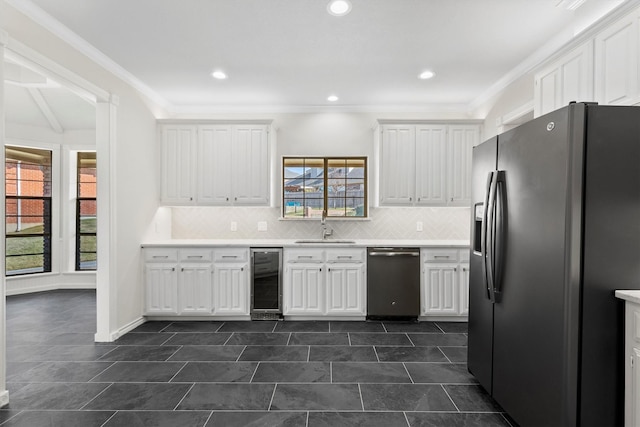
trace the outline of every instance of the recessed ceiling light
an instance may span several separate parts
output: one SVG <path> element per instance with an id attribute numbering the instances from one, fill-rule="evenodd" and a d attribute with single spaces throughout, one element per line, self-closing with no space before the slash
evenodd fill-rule
<path id="1" fill-rule="evenodd" d="M 338 101 L 339 97 L 335 95 L 332 95 L 328 96 L 327 100 L 330 102 L 334 102 Z"/>
<path id="2" fill-rule="evenodd" d="M 435 75 L 435 73 L 431 70 L 424 70 L 419 76 L 419 78 L 424 80 L 433 78 Z"/>
<path id="3" fill-rule="evenodd" d="M 333 0 L 328 3 L 327 9 L 330 14 L 336 16 L 343 16 L 349 13 L 352 7 L 350 2 L 347 0 Z"/>
<path id="4" fill-rule="evenodd" d="M 211 74 L 213 78 L 221 80 L 226 79 L 227 77 L 226 73 L 220 70 L 213 71 L 212 74 Z"/>

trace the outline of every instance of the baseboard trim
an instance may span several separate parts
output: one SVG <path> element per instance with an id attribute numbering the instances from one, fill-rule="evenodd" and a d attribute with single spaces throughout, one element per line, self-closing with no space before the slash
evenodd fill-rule
<path id="1" fill-rule="evenodd" d="M 94 342 L 112 342 L 146 322 L 146 320 L 144 317 L 140 317 L 132 321 L 115 331 L 110 333 L 105 337 L 103 337 L 97 333 L 94 336 Z"/>
<path id="2" fill-rule="evenodd" d="M 96 289 L 95 283 L 79 283 L 77 284 L 49 284 L 26 287 L 17 288 L 11 289 L 7 289 L 5 295 L 7 296 L 20 295 L 40 292 L 56 290 L 67 289 L 75 289 L 79 290 L 84 289 Z"/>
<path id="3" fill-rule="evenodd" d="M 9 391 L 7 390 L 2 390 L 4 391 L 0 392 L 0 407 L 3 407 L 9 404 Z"/>

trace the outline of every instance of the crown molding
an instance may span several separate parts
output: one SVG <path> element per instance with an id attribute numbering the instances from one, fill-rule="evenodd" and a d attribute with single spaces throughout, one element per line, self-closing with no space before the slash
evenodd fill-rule
<path id="1" fill-rule="evenodd" d="M 585 42 L 595 37 L 600 31 L 640 6 L 640 0 L 628 0 L 623 3 L 595 22 L 583 29 L 577 34 L 572 34 L 567 32 L 560 34 L 548 42 L 505 75 L 470 103 L 468 107 L 470 112 L 475 112 L 475 114 L 486 115 L 486 112 L 478 111 L 507 89 L 509 85 L 528 73 L 540 68 L 547 64 L 568 53 Z"/>
<path id="2" fill-rule="evenodd" d="M 169 102 L 136 77 L 85 40 L 29 0 L 4 0 L 5 2 L 24 14 L 35 22 L 40 25 L 96 63 L 103 68 L 121 79 L 160 106 L 164 108 L 172 108 Z"/>

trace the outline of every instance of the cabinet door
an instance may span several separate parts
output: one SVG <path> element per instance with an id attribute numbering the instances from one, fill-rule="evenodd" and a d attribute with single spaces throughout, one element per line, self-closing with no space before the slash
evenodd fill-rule
<path id="1" fill-rule="evenodd" d="M 249 315 L 249 297 L 248 264 L 244 263 L 232 263 L 224 264 L 216 263 L 214 266 L 214 281 L 213 286 L 214 294 L 213 298 L 214 314 L 219 315 Z"/>
<path id="2" fill-rule="evenodd" d="M 559 108 L 561 105 L 561 73 L 560 68 L 556 63 L 553 66 L 544 70 L 535 76 L 534 115 L 537 117 Z"/>
<path id="3" fill-rule="evenodd" d="M 382 129 L 380 156 L 380 175 L 379 180 L 381 205 L 409 205 L 413 203 L 415 190 L 415 125 L 384 125 Z"/>
<path id="4" fill-rule="evenodd" d="M 595 83 L 596 99 L 600 104 L 630 105 L 638 101 L 638 34 L 637 11 L 615 23 L 595 37 Z"/>
<path id="5" fill-rule="evenodd" d="M 428 315 L 458 315 L 459 311 L 458 306 L 459 302 L 457 278 L 457 264 L 428 264 L 424 263 L 423 294 L 423 314 Z"/>
<path id="6" fill-rule="evenodd" d="M 233 203 L 245 205 L 269 205 L 269 182 L 270 184 L 268 129 L 265 125 L 248 125 L 246 126 L 235 126 L 233 132 L 233 148 L 232 161 L 233 167 L 232 171 Z"/>
<path id="7" fill-rule="evenodd" d="M 460 300 L 459 307 L 459 314 L 464 316 L 468 316 L 469 302 L 469 264 L 461 264 L 458 268 L 459 299 Z"/>
<path id="8" fill-rule="evenodd" d="M 475 125 L 457 125 L 449 127 L 448 144 L 448 165 L 447 180 L 448 186 L 447 197 L 448 205 L 469 206 L 471 197 L 471 184 L 472 150 L 473 146 L 478 144 L 480 135 L 479 127 Z"/>
<path id="9" fill-rule="evenodd" d="M 180 266 L 179 285 L 179 314 L 211 314 L 212 310 L 212 279 L 211 277 L 212 269 L 210 264 L 184 264 Z"/>
<path id="10" fill-rule="evenodd" d="M 335 264 L 327 267 L 327 276 L 326 280 L 327 294 L 326 314 L 331 314 L 340 315 L 344 314 L 359 315 L 365 315 L 364 302 L 364 264 Z"/>
<path id="11" fill-rule="evenodd" d="M 147 263 L 145 266 L 145 314 L 178 314 L 178 292 L 177 265 L 172 263 Z"/>
<path id="12" fill-rule="evenodd" d="M 198 182 L 199 188 L 197 200 L 199 204 L 222 205 L 230 205 L 232 198 L 231 189 L 232 177 L 231 158 L 232 136 L 232 127 L 225 125 L 212 125 L 210 126 L 200 126 L 199 131 L 198 172 Z"/>
<path id="13" fill-rule="evenodd" d="M 284 314 L 299 314 L 303 315 L 308 314 L 320 315 L 324 314 L 323 281 L 322 267 L 317 265 L 288 264 L 285 275 L 285 301 Z"/>
<path id="14" fill-rule="evenodd" d="M 193 204 L 195 194 L 196 148 L 196 128 L 192 126 L 163 126 L 161 130 L 162 138 L 161 202 L 176 204 Z"/>
<path id="15" fill-rule="evenodd" d="M 446 203 L 446 167 L 447 131 L 446 126 L 438 125 L 423 125 L 416 127 L 415 134 L 415 144 L 416 204 L 425 205 L 442 205 Z"/>

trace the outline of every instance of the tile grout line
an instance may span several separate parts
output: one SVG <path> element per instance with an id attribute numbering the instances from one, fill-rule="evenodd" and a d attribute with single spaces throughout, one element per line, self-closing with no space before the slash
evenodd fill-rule
<path id="1" fill-rule="evenodd" d="M 258 361 L 251 377 L 249 381 L 249 383 L 253 383 L 253 380 L 257 372 L 258 368 L 262 362 L 260 361 Z"/>
<path id="2" fill-rule="evenodd" d="M 408 419 L 407 412 L 405 411 L 403 411 L 403 414 L 405 418 L 406 424 L 407 422 L 407 427 L 411 427 L 411 425 Z"/>
<path id="3" fill-rule="evenodd" d="M 276 383 L 275 382 L 274 387 L 267 411 L 271 411 L 271 408 L 276 391 L 278 383 Z"/>
<path id="4" fill-rule="evenodd" d="M 111 383 L 106 387 L 99 393 L 83 405 L 82 406 L 79 410 L 81 411 L 85 409 L 84 408 L 101 395 L 107 391 L 105 390 L 107 390 L 112 387 L 114 383 Z M 99 384 L 101 383 L 96 383 Z"/>
<path id="5" fill-rule="evenodd" d="M 248 345 L 244 345 L 243 349 L 242 350 L 236 359 L 235 362 L 239 362 L 242 355 L 245 351 L 247 349 Z M 224 345 L 223 346 L 224 348 Z"/>
<path id="6" fill-rule="evenodd" d="M 178 334 L 174 332 L 171 336 L 161 343 L 159 346 L 163 346 L 163 345 L 167 344 L 167 342 L 173 338 Z"/>
<path id="7" fill-rule="evenodd" d="M 361 385 L 362 384 L 358 383 L 357 382 L 359 393 L 362 409 L 363 413 L 365 410 L 362 394 Z"/>
<path id="8" fill-rule="evenodd" d="M 104 427 L 107 426 L 107 425 L 111 419 L 113 419 L 118 412 L 120 412 L 119 410 L 115 410 L 111 416 L 106 420 L 105 421 L 100 427 Z"/>
<path id="9" fill-rule="evenodd" d="M 406 333 L 404 334 L 408 337 L 407 338 L 413 347 L 417 347 L 411 338 L 409 334 L 410 333 Z"/>
<path id="10" fill-rule="evenodd" d="M 206 427 L 207 425 L 211 419 L 214 413 L 214 410 L 211 410 L 209 415 L 205 421 L 205 424 L 204 422 L 203 427 Z"/>
<path id="11" fill-rule="evenodd" d="M 185 368 L 188 363 L 190 363 L 189 361 L 185 361 L 182 367 L 171 377 L 167 383 L 171 383 L 172 380 Z"/>
<path id="12" fill-rule="evenodd" d="M 401 362 L 406 372 L 410 379 L 412 384 L 416 384 L 408 370 L 406 365 L 405 362 Z"/>
<path id="13" fill-rule="evenodd" d="M 372 347 L 377 360 L 377 363 L 381 363 L 381 361 L 380 361 L 378 353 L 375 345 L 372 346 Z"/>
<path id="14" fill-rule="evenodd" d="M 87 381 L 85 382 L 90 383 L 93 381 L 93 380 L 118 363 L 118 361 L 113 361 L 115 362 L 110 362 L 112 363 L 100 372 Z M 31 370 L 27 371 L 28 372 Z M 80 363 L 82 363 L 81 361 Z"/>
<path id="15" fill-rule="evenodd" d="M 231 332 L 231 334 L 227 339 L 222 345 L 225 346 L 227 345 L 230 339 L 234 336 L 236 332 Z"/>
<path id="16" fill-rule="evenodd" d="M 439 384 L 450 400 L 454 406 L 457 412 L 461 412 L 460 410 L 451 397 L 446 389 L 445 390 L 444 384 L 441 383 Z"/>
<path id="17" fill-rule="evenodd" d="M 184 400 L 186 397 L 191 391 L 195 386 L 196 384 L 194 381 L 191 386 L 186 392 L 184 395 L 176 405 L 173 410 L 174 411 L 176 411 L 179 406 Z"/>
<path id="18" fill-rule="evenodd" d="M 444 352 L 440 347 L 441 346 L 436 346 L 437 349 L 438 347 L 438 349 L 444 356 L 447 360 L 448 362 L 452 364 L 453 363 L 449 357 Z"/>

